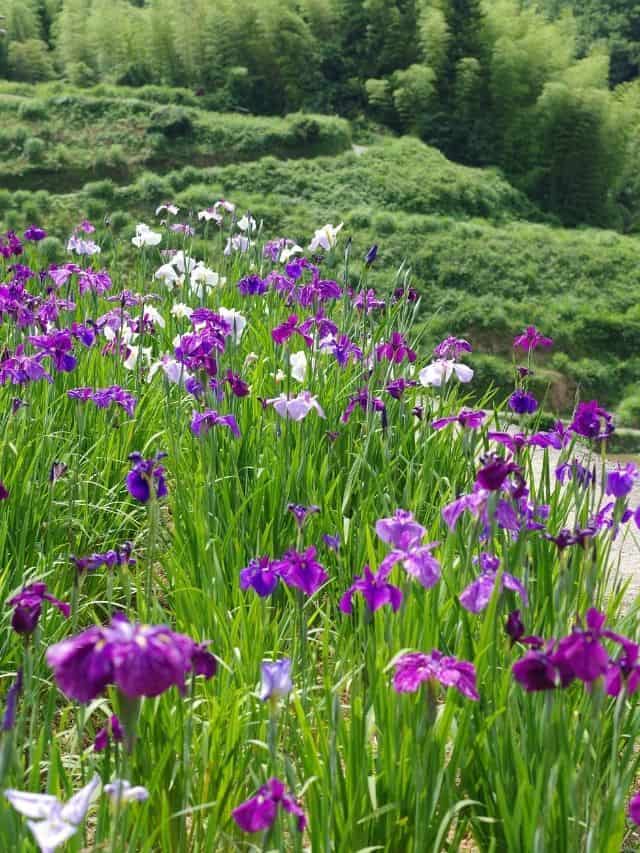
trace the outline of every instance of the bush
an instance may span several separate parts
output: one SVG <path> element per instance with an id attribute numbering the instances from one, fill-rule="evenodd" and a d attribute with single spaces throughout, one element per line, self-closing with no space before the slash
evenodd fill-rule
<path id="1" fill-rule="evenodd" d="M 37 137 L 31 137 L 25 141 L 23 149 L 24 156 L 30 161 L 28 162 L 39 164 L 43 162 L 46 149 L 46 145 L 44 141 Z"/>
<path id="2" fill-rule="evenodd" d="M 620 426 L 636 429 L 640 429 L 640 389 L 624 398 L 617 408 L 617 420 Z"/>
<path id="3" fill-rule="evenodd" d="M 48 115 L 48 110 L 46 105 L 43 101 L 30 99 L 24 101 L 19 105 L 17 113 L 20 119 L 26 121 L 44 121 Z"/>
<path id="4" fill-rule="evenodd" d="M 151 113 L 149 128 L 150 132 L 160 132 L 168 139 L 185 139 L 193 137 L 194 132 L 194 128 L 192 120 L 186 110 L 176 107 L 171 106 L 156 109 Z"/>

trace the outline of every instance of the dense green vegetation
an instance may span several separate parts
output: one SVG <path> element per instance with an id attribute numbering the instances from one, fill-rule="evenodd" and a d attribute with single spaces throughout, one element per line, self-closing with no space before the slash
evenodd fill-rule
<path id="1" fill-rule="evenodd" d="M 138 87 L 148 84 L 189 87 L 191 94 L 180 98 L 218 111 L 245 110 L 255 114 L 280 115 L 300 110 L 373 118 L 399 133 L 415 133 L 454 160 L 468 164 L 497 166 L 541 207 L 558 214 L 566 224 L 585 223 L 617 228 L 634 226 L 640 202 L 628 179 L 636 162 L 637 117 L 626 101 L 637 101 L 636 58 L 640 6 L 630 0 L 589 0 L 585 3 L 556 0 L 318 0 L 251 0 L 238 5 L 230 0 L 162 0 L 99 2 L 92 0 L 3 0 L 6 36 L 0 40 L 0 77 L 30 81 L 59 78 L 84 88 L 97 82 Z M 163 130 L 188 125 L 190 116 L 170 110 L 159 116 L 156 137 L 161 158 Z M 633 91 L 612 92 L 608 86 L 622 82 Z M 29 147 L 32 157 L 44 156 L 37 143 Z M 202 126 L 195 131 L 201 142 L 209 136 Z"/>

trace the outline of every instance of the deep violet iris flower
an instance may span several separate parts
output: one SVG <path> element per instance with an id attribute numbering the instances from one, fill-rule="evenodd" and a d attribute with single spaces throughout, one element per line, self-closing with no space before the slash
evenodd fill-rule
<path id="1" fill-rule="evenodd" d="M 373 612 L 385 605 L 390 605 L 394 613 L 398 610 L 402 602 L 403 595 L 401 590 L 387 581 L 393 566 L 380 567 L 377 573 L 372 572 L 369 566 L 365 564 L 362 576 L 356 576 L 352 585 L 340 599 L 339 606 L 342 612 L 350 615 L 353 611 L 353 598 L 357 593 L 361 594 L 365 601 L 368 609 Z"/>
<path id="2" fill-rule="evenodd" d="M 276 819 L 279 807 L 285 811 L 295 816 L 297 829 L 302 833 L 307 825 L 307 819 L 301 807 L 295 798 L 287 792 L 284 783 L 274 777 L 269 779 L 267 783 L 261 787 L 255 795 L 241 804 L 233 810 L 232 816 L 238 826 L 247 833 L 261 832 L 270 829 Z"/>
<path id="3" fill-rule="evenodd" d="M 173 631 L 166 626 L 155 626 L 132 623 L 121 613 L 114 615 L 109 626 L 93 626 L 73 637 L 64 640 L 50 647 L 46 654 L 46 661 L 53 671 L 58 686 L 66 696 L 85 704 L 100 696 L 108 685 L 113 684 L 128 698 L 155 697 L 176 685 L 182 694 L 185 689 L 185 678 L 190 672 L 210 678 L 215 674 L 217 666 L 214 656 L 207 651 L 204 644 L 198 644 L 187 636 Z"/>
<path id="4" fill-rule="evenodd" d="M 20 634 L 31 634 L 36 628 L 40 618 L 43 602 L 47 601 L 59 610 L 66 619 L 70 616 L 70 605 L 59 600 L 49 593 L 45 582 L 35 582 L 23 588 L 19 593 L 7 601 L 8 605 L 14 608 L 11 623 L 14 630 Z"/>
<path id="5" fill-rule="evenodd" d="M 133 466 L 126 478 L 126 485 L 131 496 L 142 503 L 146 503 L 152 496 L 159 498 L 166 496 L 167 490 L 165 479 L 165 468 L 157 463 L 168 454 L 161 452 L 150 458 L 144 458 L 138 451 L 130 454 L 129 459 L 133 462 Z"/>

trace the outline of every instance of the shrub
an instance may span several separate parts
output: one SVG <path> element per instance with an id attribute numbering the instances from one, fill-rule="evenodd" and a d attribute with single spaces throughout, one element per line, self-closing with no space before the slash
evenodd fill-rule
<path id="1" fill-rule="evenodd" d="M 26 158 L 32 163 L 39 164 L 43 162 L 45 156 L 46 146 L 45 142 L 41 139 L 37 137 L 31 137 L 24 143 L 23 152 Z"/>

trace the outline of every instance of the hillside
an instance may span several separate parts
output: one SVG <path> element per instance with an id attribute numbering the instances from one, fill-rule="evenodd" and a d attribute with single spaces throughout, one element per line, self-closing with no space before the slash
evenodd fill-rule
<path id="1" fill-rule="evenodd" d="M 352 150 L 350 124 L 336 118 L 299 115 L 280 119 L 211 113 L 199 107 L 168 105 L 138 98 L 116 99 L 106 86 L 87 93 L 62 94 L 53 87 L 6 84 L 0 90 L 0 108 L 7 121 L 1 133 L 14 142 L 0 153 L 0 227 L 18 229 L 32 223 L 45 224 L 53 237 L 42 246 L 52 262 L 64 259 L 63 243 L 80 216 L 109 224 L 100 240 L 107 254 L 117 243 L 119 254 L 130 252 L 130 238 L 138 220 L 145 221 L 151 207 L 171 198 L 191 217 L 219 197 L 228 197 L 263 223 L 264 234 L 283 233 L 303 244 L 320 224 L 344 221 L 347 233 L 358 232 L 351 254 L 350 273 L 354 283 L 361 272 L 361 258 L 372 243 L 379 244 L 379 257 L 369 274 L 372 285 L 389 292 L 399 271 L 422 294 L 423 347 L 445 332 L 471 336 L 479 349 L 477 368 L 482 389 L 493 383 L 506 392 L 512 381 L 508 340 L 524 323 L 536 322 L 557 340 L 554 352 L 537 378 L 539 394 L 548 391 L 547 408 L 569 410 L 577 393 L 621 407 L 625 423 L 636 426 L 640 338 L 638 239 L 603 230 L 562 228 L 494 170 L 469 168 L 449 161 L 441 153 L 412 137 L 394 138 L 359 129 L 357 151 Z M 188 119 L 189 137 L 159 131 L 159 114 Z M 26 156 L 38 140 L 47 139 L 36 164 Z M 109 151 L 118 151 L 119 165 L 109 164 Z"/>

